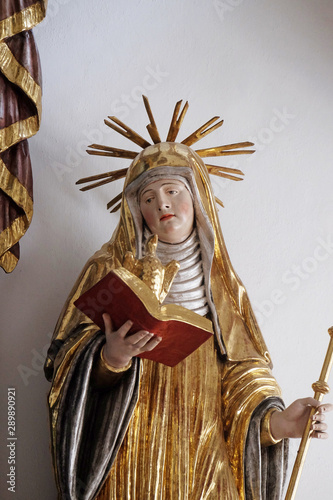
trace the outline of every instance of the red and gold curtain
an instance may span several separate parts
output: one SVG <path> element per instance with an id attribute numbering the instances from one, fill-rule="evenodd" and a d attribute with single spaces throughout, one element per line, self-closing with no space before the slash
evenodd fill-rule
<path id="1" fill-rule="evenodd" d="M 37 133 L 40 125 L 41 115 L 41 76 L 40 63 L 37 49 L 31 29 L 43 20 L 46 10 L 47 0 L 1 0 L 0 13 L 0 266 L 8 273 L 13 271 L 19 259 L 19 240 L 26 232 L 31 222 L 33 211 L 33 189 L 31 165 L 27 139 Z"/>

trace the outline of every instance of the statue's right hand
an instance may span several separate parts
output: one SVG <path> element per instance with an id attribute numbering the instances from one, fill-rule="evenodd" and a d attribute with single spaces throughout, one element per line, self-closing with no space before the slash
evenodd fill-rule
<path id="1" fill-rule="evenodd" d="M 115 368 L 121 368 L 127 365 L 133 357 L 143 352 L 152 350 L 159 344 L 162 339 L 152 333 L 142 330 L 139 331 L 129 336 L 127 334 L 132 326 L 133 325 L 132 321 L 128 320 L 117 330 L 113 332 L 112 322 L 111 318 L 108 314 L 104 313 L 103 318 L 105 329 L 106 343 L 104 347 L 103 354 L 106 362 Z"/>

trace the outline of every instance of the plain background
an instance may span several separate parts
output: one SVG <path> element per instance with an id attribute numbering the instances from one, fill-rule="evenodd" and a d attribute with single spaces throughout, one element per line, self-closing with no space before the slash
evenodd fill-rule
<path id="1" fill-rule="evenodd" d="M 219 211 L 223 232 L 233 264 L 246 286 L 274 362 L 274 373 L 282 388 L 286 405 L 296 398 L 314 394 L 310 385 L 318 379 L 329 341 L 327 330 L 333 324 L 332 163 L 333 97 L 333 3 L 329 0 L 230 0 L 108 1 L 50 0 L 47 17 L 34 31 L 41 58 L 43 74 L 43 118 L 40 132 L 29 141 L 34 175 L 34 216 L 30 229 L 21 241 L 21 260 L 12 275 L 1 274 L 1 327 L 2 433 L 6 428 L 6 387 L 16 387 L 18 440 L 17 445 L 17 493 L 10 494 L 5 483 L 8 466 L 5 439 L 1 440 L 1 498 L 56 500 L 51 464 L 46 397 L 49 387 L 42 374 L 43 357 L 62 305 L 84 263 L 112 234 L 120 215 L 107 213 L 106 203 L 122 189 L 122 181 L 82 194 L 74 182 L 82 177 L 128 166 L 128 161 L 87 156 L 84 149 L 93 142 L 136 150 L 140 149 L 106 127 L 103 119 L 114 114 L 146 138 L 147 117 L 140 96 L 144 92 L 149 98 L 162 138 L 166 138 L 175 101 L 189 99 L 190 107 L 179 136 L 181 141 L 212 116 L 219 115 L 225 120 L 223 127 L 198 143 L 200 148 L 250 140 L 256 143 L 256 155 L 216 159 L 216 164 L 240 168 L 245 174 L 245 181 L 236 183 L 213 178 L 215 194 L 224 201 L 225 208 Z M 312 442 L 302 476 L 297 499 L 332 498 L 333 440 Z M 296 439 L 291 445 L 291 463 L 299 446 Z"/>

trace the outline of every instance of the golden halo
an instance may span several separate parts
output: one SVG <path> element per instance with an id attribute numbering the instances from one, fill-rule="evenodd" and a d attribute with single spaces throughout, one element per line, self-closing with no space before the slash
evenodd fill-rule
<path id="1" fill-rule="evenodd" d="M 194 150 L 201 158 L 247 154 L 251 154 L 255 152 L 254 150 L 244 149 L 254 145 L 251 141 L 237 143 Z M 125 177 L 129 167 L 83 178 L 77 181 L 76 184 L 88 184 L 79 190 L 84 191 L 89 190 Z M 105 124 L 137 145 L 144 149 L 152 144 L 114 116 L 108 116 L 108 120 L 104 120 Z M 86 152 L 91 155 L 104 156 L 133 159 L 140 153 L 137 151 L 125 150 L 98 144 L 91 144 Z M 180 143 L 189 147 L 213 131 L 222 126 L 223 120 L 218 121 L 221 117 L 215 116 L 196 130 Z M 189 106 L 187 100 L 181 111 L 182 99 L 176 103 L 171 121 L 170 127 L 167 135 L 166 142 L 175 142 L 176 138 Z M 205 164 L 209 174 L 237 181 L 243 180 L 243 171 L 223 166 Z M 147 96 L 142 96 L 144 103 L 150 122 L 146 127 L 151 138 L 154 144 L 162 142 L 152 113 Z M 121 200 L 122 193 L 120 193 L 107 204 L 107 209 L 112 208 L 111 213 L 116 212 L 120 207 L 121 203 L 115 204 Z M 222 201 L 216 198 L 217 203 L 223 206 Z"/>

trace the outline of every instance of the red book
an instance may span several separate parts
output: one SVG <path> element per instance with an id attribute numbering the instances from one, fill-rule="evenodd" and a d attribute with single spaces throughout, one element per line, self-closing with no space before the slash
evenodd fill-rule
<path id="1" fill-rule="evenodd" d="M 132 334 L 140 330 L 145 330 L 162 337 L 162 341 L 151 351 L 140 354 L 139 357 L 156 361 L 172 367 L 178 364 L 212 336 L 213 332 L 212 321 L 176 304 L 160 305 L 154 293 L 138 278 L 126 269 L 121 267 L 112 271 L 74 302 L 76 306 L 104 331 L 103 313 L 108 313 L 112 320 L 113 328 L 117 329 L 129 319 L 134 323 L 128 335 Z"/>

